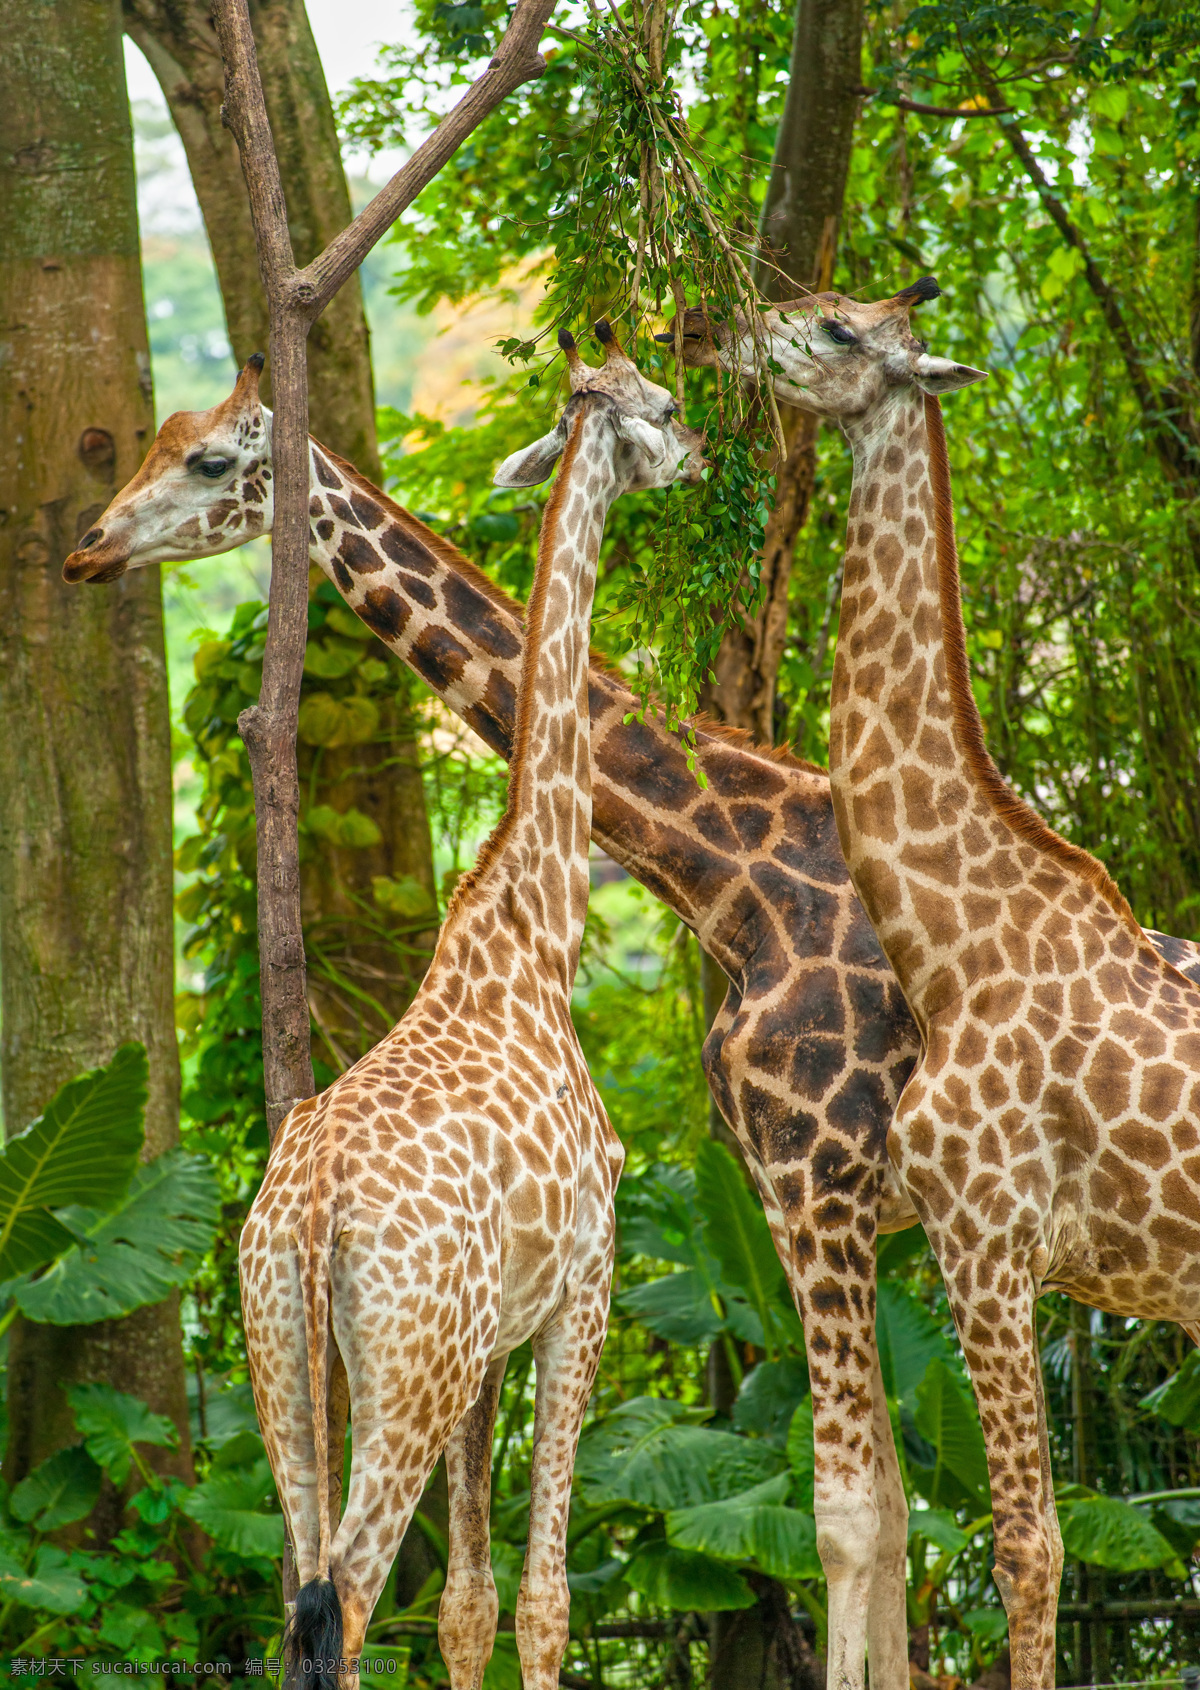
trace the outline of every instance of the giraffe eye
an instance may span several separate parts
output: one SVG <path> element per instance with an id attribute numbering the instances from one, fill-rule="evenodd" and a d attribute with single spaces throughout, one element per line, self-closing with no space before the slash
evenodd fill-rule
<path id="1" fill-rule="evenodd" d="M 222 477 L 228 470 L 231 461 L 226 458 L 213 458 L 202 461 L 199 466 L 200 473 L 209 479 L 216 479 Z"/>
<path id="2" fill-rule="evenodd" d="M 833 320 L 826 320 L 821 323 L 821 328 L 826 335 L 838 344 L 847 346 L 856 344 L 856 337 L 851 330 L 841 323 Z"/>

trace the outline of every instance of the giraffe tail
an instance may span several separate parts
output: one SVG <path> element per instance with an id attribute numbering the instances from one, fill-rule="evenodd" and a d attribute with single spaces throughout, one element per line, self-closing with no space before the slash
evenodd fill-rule
<path id="1" fill-rule="evenodd" d="M 330 1246 L 330 1211 L 314 1190 L 309 1197 L 301 1255 L 301 1269 L 317 1495 L 319 1540 L 317 1575 L 299 1589 L 285 1638 L 293 1652 L 297 1690 L 337 1690 L 343 1645 L 343 1616 L 339 1595 L 330 1574 L 331 1537 L 327 1391 L 330 1306 L 329 1250 Z"/>

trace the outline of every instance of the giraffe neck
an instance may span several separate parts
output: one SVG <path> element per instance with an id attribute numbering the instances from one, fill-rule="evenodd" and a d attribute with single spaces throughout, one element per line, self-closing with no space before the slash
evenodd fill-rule
<path id="1" fill-rule="evenodd" d="M 988 755 L 970 685 L 955 548 L 948 464 L 939 402 L 908 390 L 894 392 L 866 421 L 846 426 L 855 453 L 840 623 L 831 697 L 830 773 L 835 815 L 851 878 L 919 1025 L 967 985 L 982 959 L 972 957 L 973 933 L 982 923 L 973 906 L 972 864 L 1004 854 L 1010 897 L 1029 885 L 1066 901 L 1072 892 L 1104 896 L 1123 920 L 1135 926 L 1128 908 L 1095 858 L 1057 837 L 1006 785 Z"/>
<path id="2" fill-rule="evenodd" d="M 780 761 L 721 731 L 696 729 L 695 758 L 708 783 L 701 791 L 680 740 L 649 713 L 635 720 L 636 700 L 620 679 L 593 662 L 588 676 L 592 750 L 593 835 L 605 850 L 696 932 L 702 944 L 735 982 L 763 947 L 774 955 L 776 910 L 782 900 L 811 901 L 794 877 L 812 875 L 832 896 L 847 883 L 823 772 L 791 760 Z M 315 441 L 311 444 L 310 554 L 353 611 L 494 750 L 507 759 L 512 753 L 523 641 L 523 610 L 450 544 Z"/>

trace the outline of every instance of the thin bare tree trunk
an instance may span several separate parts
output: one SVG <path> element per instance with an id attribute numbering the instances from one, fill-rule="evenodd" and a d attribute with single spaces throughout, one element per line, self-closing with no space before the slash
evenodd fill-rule
<path id="1" fill-rule="evenodd" d="M 118 0 L 15 0 L 6 10 L 0 105 L 0 157 L 15 164 L 0 203 L 0 295 L 6 303 L 0 341 L 0 503 L 0 927 L 4 1119 L 9 1135 L 25 1128 L 63 1082 L 133 1038 L 146 1045 L 151 1069 L 144 1154 L 149 1158 L 178 1143 L 179 1068 L 174 1023 L 170 740 L 158 568 L 133 570 L 110 588 L 82 592 L 61 581 L 62 560 L 140 462 L 153 434 L 148 348 L 141 289 L 133 160 Z M 17 1319 L 10 1333 L 8 1371 L 11 1428 L 5 1475 L 12 1482 L 76 1435 L 62 1387 L 82 1380 L 104 1380 L 171 1416 L 181 1435 L 177 1452 L 152 1452 L 161 1469 L 192 1477 L 177 1297 L 117 1321 L 82 1327 L 40 1326 Z M 120 1527 L 121 1500 L 107 1488 L 90 1523 L 102 1541 Z"/>
<path id="2" fill-rule="evenodd" d="M 765 298 L 779 301 L 830 287 L 859 100 L 863 19 L 862 0 L 798 0 L 788 88 L 760 225 L 760 248 L 755 280 Z M 762 596 L 757 614 L 725 635 L 715 668 L 716 678 L 703 695 L 702 704 L 720 720 L 745 728 L 765 744 L 775 740 L 775 684 L 786 641 L 788 595 L 795 545 L 808 514 L 814 481 L 816 428 L 811 418 L 780 404 L 787 457 L 775 457 L 776 495 L 761 558 Z"/>

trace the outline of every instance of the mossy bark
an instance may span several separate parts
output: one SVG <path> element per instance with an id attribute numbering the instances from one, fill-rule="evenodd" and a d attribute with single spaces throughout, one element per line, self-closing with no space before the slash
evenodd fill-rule
<path id="1" fill-rule="evenodd" d="M 158 569 L 143 569 L 101 588 L 67 587 L 60 578 L 63 558 L 141 461 L 153 433 L 150 375 L 139 260 L 134 173 L 118 0 L 13 0 L 6 10 L 5 52 L 0 71 L 0 157 L 13 165 L 0 206 L 0 434 L 7 446 L 0 458 L 0 962 L 4 1120 L 8 1135 L 24 1129 L 63 1082 L 133 1038 L 146 1044 L 151 1065 L 145 1155 L 152 1158 L 178 1142 L 179 1065 L 174 1027 L 170 737 Z M 4 1476 L 14 1481 L 75 1434 L 62 1386 L 82 1379 L 105 1380 L 169 1415 L 181 1431 L 178 1451 L 158 1453 L 162 1469 L 191 1476 L 178 1303 L 173 1299 L 118 1322 L 68 1329 L 16 1322 L 10 1333 L 8 1375 L 11 1429 Z M 116 1527 L 120 1504 L 108 1495 L 92 1523 L 102 1536 Z"/>

